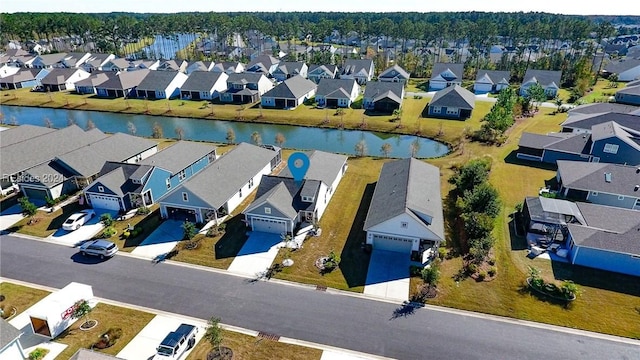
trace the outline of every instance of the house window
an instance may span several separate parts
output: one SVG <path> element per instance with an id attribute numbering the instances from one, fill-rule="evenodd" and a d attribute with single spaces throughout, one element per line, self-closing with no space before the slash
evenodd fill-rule
<path id="1" fill-rule="evenodd" d="M 184 202 L 188 202 L 188 194 L 186 192 L 182 192 L 182 199 Z"/>
<path id="2" fill-rule="evenodd" d="M 430 109 L 432 109 L 432 113 L 437 114 L 439 114 L 441 111 L 441 107 L 434 106 Z"/>
<path id="3" fill-rule="evenodd" d="M 269 207 L 265 207 L 264 209 L 264 213 L 267 214 L 271 214 L 271 208 Z"/>
<path id="4" fill-rule="evenodd" d="M 214 152 L 213 152 L 209 154 L 208 157 L 209 162 L 213 162 L 215 160 L 215 156 L 216 157 Z"/>
<path id="5" fill-rule="evenodd" d="M 454 114 L 452 115 L 458 114 L 458 109 L 456 108 L 447 108 L 447 114 Z"/>
<path id="6" fill-rule="evenodd" d="M 104 187 L 102 186 L 98 186 L 98 191 L 100 192 L 104 192 Z"/>
<path id="7" fill-rule="evenodd" d="M 253 179 L 252 177 L 249 181 L 248 186 L 249 189 L 252 188 L 254 183 Z"/>
<path id="8" fill-rule="evenodd" d="M 184 180 L 186 178 L 186 174 L 185 170 L 183 170 L 179 172 L 178 176 L 180 181 Z"/>
<path id="9" fill-rule="evenodd" d="M 596 196 L 598 196 L 598 192 L 593 191 L 592 190 L 591 195 L 595 197 Z"/>
<path id="10" fill-rule="evenodd" d="M 239 189 L 238 191 L 238 195 L 241 199 L 242 195 L 242 189 Z"/>
<path id="11" fill-rule="evenodd" d="M 171 184 L 170 179 L 166 179 L 166 185 L 167 189 L 170 189 L 171 188 Z"/>
<path id="12" fill-rule="evenodd" d="M 619 147 L 619 145 L 615 144 L 610 144 L 608 143 L 604 145 L 603 152 L 613 154 L 617 154 Z"/>
<path id="13" fill-rule="evenodd" d="M 406 222 L 401 222 L 401 228 L 407 229 L 408 227 L 408 223 Z"/>

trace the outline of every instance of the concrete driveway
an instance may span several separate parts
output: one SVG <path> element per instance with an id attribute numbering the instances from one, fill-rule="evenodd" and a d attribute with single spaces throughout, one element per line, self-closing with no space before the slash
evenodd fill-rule
<path id="1" fill-rule="evenodd" d="M 384 298 L 404 301 L 408 300 L 410 284 L 410 258 L 409 254 L 397 252 L 378 250 L 374 249 L 371 255 L 366 281 L 363 294 Z"/>
<path id="2" fill-rule="evenodd" d="M 281 238 L 279 234 L 275 234 L 263 232 L 254 232 L 249 235 L 249 237 L 227 270 L 239 274 L 254 276 L 260 276 L 265 273 L 267 269 L 271 266 L 278 253 L 279 248 L 283 245 Z"/>
<path id="3" fill-rule="evenodd" d="M 127 360 L 135 360 L 148 359 L 154 356 L 156 352 L 156 348 L 162 341 L 168 333 L 174 331 L 183 323 L 193 325 L 198 327 L 198 331 L 196 335 L 196 344 L 203 337 L 207 324 L 204 322 L 198 322 L 177 317 L 173 317 L 162 315 L 156 315 L 117 355 L 116 357 Z M 181 357 L 181 359 L 186 359 L 192 350 L 187 350 Z"/>
<path id="4" fill-rule="evenodd" d="M 182 226 L 183 222 L 175 220 L 165 220 L 137 247 L 132 252 L 132 254 L 151 259 L 155 259 L 173 250 L 180 240 L 182 240 L 184 233 Z"/>
<path id="5" fill-rule="evenodd" d="M 58 230 L 48 237 L 48 239 L 63 244 L 71 246 L 78 246 L 83 242 L 91 238 L 103 230 L 104 226 L 100 221 L 100 216 L 105 213 L 110 213 L 115 218 L 117 212 L 94 209 L 96 215 L 87 223 L 76 230 L 72 231 L 67 231 L 60 228 Z"/>
<path id="6" fill-rule="evenodd" d="M 15 205 L 3 210 L 0 213 L 0 231 L 6 230 L 16 223 L 21 220 L 25 217 L 22 213 L 20 205 Z"/>

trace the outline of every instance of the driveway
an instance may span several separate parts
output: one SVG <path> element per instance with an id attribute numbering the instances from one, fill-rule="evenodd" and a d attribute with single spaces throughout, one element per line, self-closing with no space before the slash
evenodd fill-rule
<path id="1" fill-rule="evenodd" d="M 47 238 L 58 243 L 73 246 L 78 246 L 83 242 L 91 238 L 103 230 L 104 226 L 100 221 L 100 216 L 105 213 L 110 213 L 114 218 L 117 212 L 94 209 L 96 215 L 87 223 L 76 230 L 72 231 L 67 231 L 60 228 Z"/>
<path id="2" fill-rule="evenodd" d="M 0 231 L 6 230 L 16 223 L 24 218 L 24 216 L 22 213 L 20 205 L 18 204 L 2 210 L 0 213 Z"/>
<path id="3" fill-rule="evenodd" d="M 227 270 L 239 274 L 254 276 L 262 276 L 272 264 L 282 243 L 281 238 L 279 234 L 275 234 L 263 232 L 254 232 L 249 235 L 249 237 Z"/>
<path id="4" fill-rule="evenodd" d="M 156 315 L 117 355 L 116 357 L 127 360 L 133 360 L 148 359 L 154 356 L 157 347 L 165 337 L 169 333 L 176 330 L 180 324 L 185 323 L 199 327 L 196 336 L 196 344 L 203 337 L 207 323 L 203 322 L 198 322 L 191 320 L 186 320 L 182 318 L 163 315 Z M 186 359 L 192 350 L 187 350 L 181 357 L 181 359 Z"/>
<path id="5" fill-rule="evenodd" d="M 132 254 L 151 259 L 156 259 L 161 256 L 168 253 L 173 250 L 180 240 L 182 240 L 184 233 L 182 226 L 183 222 L 175 220 L 165 220 L 139 245 L 132 251 Z"/>
<path id="6" fill-rule="evenodd" d="M 410 284 L 410 258 L 408 254 L 397 252 L 378 250 L 373 249 L 368 269 L 367 276 L 363 294 L 384 298 L 404 301 L 408 300 Z"/>

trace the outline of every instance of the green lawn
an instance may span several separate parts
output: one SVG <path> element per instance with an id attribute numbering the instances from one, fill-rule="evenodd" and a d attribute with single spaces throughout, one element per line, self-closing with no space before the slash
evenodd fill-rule
<path id="1" fill-rule="evenodd" d="M 28 217 L 23 219 L 8 229 L 10 231 L 45 238 L 56 232 L 70 215 L 84 208 L 76 201 L 66 205 L 63 207 L 51 213 L 47 211 L 39 211 L 32 219 Z"/>
<path id="2" fill-rule="evenodd" d="M 159 206 L 156 204 L 151 207 L 152 212 L 147 215 L 136 215 L 129 219 L 120 221 L 116 220 L 113 225 L 116 229 L 117 233 L 108 239 L 113 242 L 116 243 L 121 251 L 130 252 L 134 250 L 142 241 L 158 227 L 162 220 L 161 221 Z M 124 232 L 129 226 L 130 225 L 135 228 L 141 228 L 142 230 L 137 237 L 125 237 Z M 101 232 L 94 236 L 94 238 L 104 238 Z"/>
<path id="3" fill-rule="evenodd" d="M 616 87 L 611 87 L 610 81 L 605 79 L 600 78 L 593 87 L 592 90 L 579 99 L 580 102 L 584 103 L 605 102 L 609 102 L 609 97 L 614 96 L 616 91 L 625 87 L 625 83 L 621 82 L 616 82 L 614 83 Z"/>
<path id="4" fill-rule="evenodd" d="M 0 295 L 4 296 L 4 300 L 0 301 L 0 308 L 2 308 L 6 317 L 10 316 L 12 313 L 12 309 L 15 308 L 16 310 L 15 316 L 23 312 L 49 294 L 50 293 L 46 291 L 15 284 L 8 282 L 0 282 Z"/>

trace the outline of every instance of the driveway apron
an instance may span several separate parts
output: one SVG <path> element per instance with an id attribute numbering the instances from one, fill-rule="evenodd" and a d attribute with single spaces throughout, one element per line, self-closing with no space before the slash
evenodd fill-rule
<path id="1" fill-rule="evenodd" d="M 100 216 L 105 213 L 110 213 L 114 218 L 116 213 L 107 211 L 101 211 L 97 209 L 93 209 L 96 210 L 96 215 L 85 224 L 78 229 L 73 231 L 66 231 L 61 228 L 47 238 L 58 243 L 59 243 L 71 246 L 78 246 L 83 242 L 90 239 L 104 229 L 104 225 L 100 221 Z"/>
<path id="2" fill-rule="evenodd" d="M 16 223 L 24 218 L 24 216 L 22 213 L 20 205 L 15 205 L 3 210 L 0 213 L 0 231 L 6 230 Z"/>
<path id="3" fill-rule="evenodd" d="M 404 301 L 408 300 L 410 284 L 410 258 L 408 254 L 397 252 L 378 250 L 374 249 L 371 255 L 366 281 L 363 294 L 384 298 Z"/>
<path id="4" fill-rule="evenodd" d="M 166 220 L 157 228 L 139 245 L 131 252 L 135 255 L 151 259 L 155 259 L 168 253 L 173 250 L 178 243 L 183 237 L 184 233 L 182 227 L 183 222 L 174 220 Z"/>
<path id="5" fill-rule="evenodd" d="M 254 232 L 249 235 L 249 237 L 227 270 L 239 274 L 254 276 L 260 276 L 265 273 L 267 269 L 271 266 L 282 244 L 281 238 L 279 234 L 275 234 L 262 232 Z"/>

